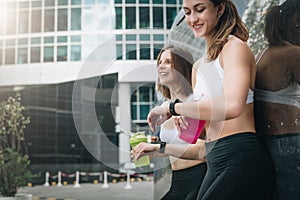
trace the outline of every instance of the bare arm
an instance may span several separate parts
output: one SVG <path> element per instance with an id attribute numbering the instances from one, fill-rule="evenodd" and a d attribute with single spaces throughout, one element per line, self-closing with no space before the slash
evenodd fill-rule
<path id="1" fill-rule="evenodd" d="M 205 145 L 204 140 L 200 140 L 199 138 L 195 144 L 166 144 L 164 154 L 158 153 L 161 155 L 157 155 L 160 148 L 160 144 L 153 144 L 141 143 L 134 148 L 131 152 L 132 157 L 136 159 L 137 159 L 141 156 L 146 155 L 144 154 L 150 155 L 153 157 L 166 156 L 166 155 L 180 158 L 184 159 L 199 160 L 203 160 L 205 157 Z"/>
<path id="2" fill-rule="evenodd" d="M 248 93 L 249 88 L 253 87 L 251 83 L 252 82 L 251 75 L 251 67 L 255 65 L 254 57 L 249 47 L 244 43 L 240 41 L 231 41 L 226 44 L 223 49 L 220 62 L 223 67 L 224 72 L 223 89 L 223 94 L 217 97 L 216 98 L 187 103 L 179 103 L 175 105 L 175 110 L 178 114 L 189 117 L 198 119 L 207 120 L 211 120 L 215 121 L 222 120 L 232 119 L 237 117 L 243 112 Z"/>

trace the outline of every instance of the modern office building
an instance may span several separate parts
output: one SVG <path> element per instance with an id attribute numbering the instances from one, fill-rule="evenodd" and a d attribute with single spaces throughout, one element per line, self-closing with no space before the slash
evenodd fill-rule
<path id="1" fill-rule="evenodd" d="M 155 60 L 159 51 L 170 38 L 170 30 L 181 6 L 182 0 L 1 0 L 0 5 L 0 101 L 17 92 L 21 92 L 22 102 L 27 108 L 27 113 L 32 121 L 26 130 L 26 141 L 33 169 L 40 172 L 49 171 L 55 173 L 59 170 L 72 172 L 76 170 L 89 171 L 101 170 L 106 167 L 113 169 L 119 169 L 125 162 L 130 162 L 128 136 L 127 131 L 143 131 L 147 134 L 151 134 L 146 122 L 146 117 L 149 110 L 154 105 L 155 99 L 156 64 Z M 237 1 L 241 8 L 240 13 L 246 7 L 246 1 Z M 178 34 L 172 39 L 176 40 Z M 195 40 L 191 34 L 190 39 Z"/>
<path id="2" fill-rule="evenodd" d="M 146 125 L 146 117 L 149 110 L 154 104 L 155 98 L 154 84 L 156 79 L 155 66 L 155 58 L 167 39 L 169 31 L 182 3 L 178 0 L 30 0 L 2 0 L 0 4 L 0 98 L 3 99 L 20 91 L 22 98 L 22 103 L 26 106 L 31 122 L 26 131 L 26 141 L 33 168 L 37 171 L 73 171 L 78 170 L 93 171 L 101 169 L 105 166 L 117 169 L 123 164 L 130 161 L 127 131 L 145 131 L 151 133 Z"/>

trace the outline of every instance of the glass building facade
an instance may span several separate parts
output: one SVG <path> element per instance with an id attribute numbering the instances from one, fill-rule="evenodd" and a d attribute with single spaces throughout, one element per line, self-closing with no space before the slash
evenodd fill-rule
<path id="1" fill-rule="evenodd" d="M 87 137 L 91 140 L 98 138 L 98 145 L 106 161 L 116 166 L 119 165 L 119 152 L 115 149 L 110 148 L 100 137 L 106 137 L 116 146 L 120 145 L 119 134 L 115 127 L 114 109 L 119 106 L 118 97 L 114 97 L 114 89 L 122 84 L 118 72 L 105 75 L 96 74 L 84 77 L 81 81 L 84 86 L 80 92 L 82 96 L 72 97 L 74 84 L 77 78 L 75 73 L 90 57 L 91 53 L 102 43 L 112 39 L 114 48 L 109 49 L 109 53 L 114 55 L 116 64 L 121 63 L 128 63 L 146 61 L 154 63 L 159 50 L 164 46 L 174 19 L 181 6 L 181 1 L 177 0 L 39 0 L 5 0 L 0 2 L 0 100 L 4 99 L 18 91 L 21 93 L 23 103 L 27 108 L 27 113 L 32 120 L 25 132 L 27 146 L 33 169 L 40 172 L 47 171 L 69 170 L 74 171 L 85 165 L 84 170 L 90 170 L 92 165 L 97 170 L 103 168 L 90 150 L 85 147 L 81 137 Z M 153 107 L 155 99 L 155 79 L 149 79 L 145 74 L 145 82 L 141 76 L 138 81 L 133 80 L 129 81 L 130 111 L 129 127 L 131 131 L 145 131 L 149 133 L 146 120 L 148 111 Z M 74 120 L 74 103 L 80 107 L 95 106 L 97 116 L 105 135 L 96 134 L 95 127 L 88 127 L 86 135 L 78 135 Z M 94 102 L 87 100 L 83 95 L 88 88 L 94 87 L 96 85 L 96 93 Z M 90 118 L 89 113 L 84 113 L 85 118 Z"/>

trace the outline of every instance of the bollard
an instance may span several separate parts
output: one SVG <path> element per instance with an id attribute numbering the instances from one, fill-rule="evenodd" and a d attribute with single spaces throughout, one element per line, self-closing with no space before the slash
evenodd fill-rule
<path id="1" fill-rule="evenodd" d="M 61 171 L 59 171 L 58 174 L 58 181 L 57 185 L 58 187 L 62 186 L 61 179 Z"/>
<path id="2" fill-rule="evenodd" d="M 49 186 L 50 185 L 49 182 L 49 175 L 50 177 L 49 172 L 46 172 L 45 177 L 45 182 L 44 186 Z"/>
<path id="3" fill-rule="evenodd" d="M 103 184 L 102 188 L 109 188 L 108 182 L 107 179 L 107 171 L 104 171 L 104 177 Z"/>
<path id="4" fill-rule="evenodd" d="M 79 171 L 76 171 L 76 180 L 74 186 L 75 188 L 79 188 L 80 187 L 79 180 L 80 177 L 78 176 L 80 176 Z"/>
<path id="5" fill-rule="evenodd" d="M 127 183 L 125 187 L 123 188 L 126 189 L 132 189 L 132 187 L 130 183 L 130 173 L 128 170 L 127 175 Z"/>

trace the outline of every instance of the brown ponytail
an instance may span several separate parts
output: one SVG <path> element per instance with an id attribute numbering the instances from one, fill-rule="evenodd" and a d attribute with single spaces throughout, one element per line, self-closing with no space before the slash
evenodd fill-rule
<path id="1" fill-rule="evenodd" d="M 241 17 L 238 14 L 238 12 L 235 6 L 231 0 L 219 1 L 221 0 L 211 0 L 214 5 L 217 6 L 221 4 L 221 3 L 225 3 L 225 10 L 216 28 L 216 31 L 212 38 L 214 42 L 209 46 L 208 47 L 208 57 L 210 60 L 214 60 L 217 58 L 226 42 L 228 41 L 228 36 L 230 35 L 234 35 L 239 38 L 243 41 L 245 42 L 249 39 L 249 34 L 248 30 L 245 25 L 242 21 Z"/>

